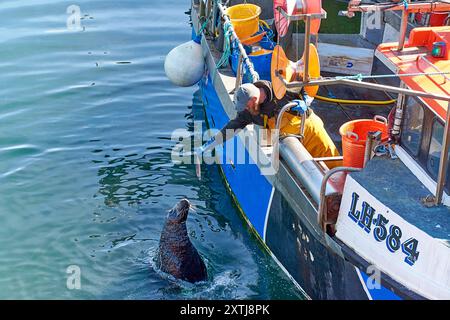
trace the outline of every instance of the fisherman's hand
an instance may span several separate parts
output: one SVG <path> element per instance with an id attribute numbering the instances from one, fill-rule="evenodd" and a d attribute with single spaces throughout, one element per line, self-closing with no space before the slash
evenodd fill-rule
<path id="1" fill-rule="evenodd" d="M 212 149 L 218 144 L 215 137 L 213 137 L 205 143 L 200 147 L 194 149 L 194 162 L 196 166 L 196 174 L 199 180 L 201 180 L 201 160 L 203 156 L 204 153 Z"/>
<path id="2" fill-rule="evenodd" d="M 314 98 L 309 96 L 306 92 L 303 92 L 302 97 L 303 95 L 303 100 L 306 104 L 307 107 L 309 107 L 312 103 L 314 99 Z"/>
<path id="3" fill-rule="evenodd" d="M 307 111 L 308 107 L 305 101 L 301 100 L 293 100 L 292 102 L 297 104 L 297 105 L 291 108 L 290 111 L 297 112 L 297 114 L 302 115 Z"/>

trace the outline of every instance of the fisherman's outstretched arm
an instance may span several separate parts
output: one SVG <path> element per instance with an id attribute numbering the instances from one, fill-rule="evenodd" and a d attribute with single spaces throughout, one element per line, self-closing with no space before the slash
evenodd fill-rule
<path id="1" fill-rule="evenodd" d="M 235 119 L 230 120 L 219 132 L 195 152 L 198 153 L 203 153 L 210 150 L 216 146 L 221 144 L 235 136 L 240 130 L 244 129 L 247 125 L 252 123 L 252 117 L 248 111 L 244 110 L 244 111 L 238 113 Z"/>

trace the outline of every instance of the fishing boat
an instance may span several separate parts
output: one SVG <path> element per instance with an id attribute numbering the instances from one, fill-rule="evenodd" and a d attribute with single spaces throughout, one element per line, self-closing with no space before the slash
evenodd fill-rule
<path id="1" fill-rule="evenodd" d="M 215 148 L 216 156 L 223 160 L 219 167 L 227 187 L 243 216 L 269 253 L 309 299 L 450 299 L 450 181 L 449 177 L 450 112 L 450 28 L 447 24 L 450 5 L 447 1 L 347 1 L 347 8 L 339 13 L 349 19 L 361 19 L 360 34 L 320 34 L 320 24 L 328 18 L 320 0 L 231 1 L 209 0 L 193 0 L 191 4 L 193 39 L 197 37 L 206 68 L 199 83 L 203 101 L 206 122 L 210 128 L 220 129 L 236 116 L 233 94 L 242 83 L 263 79 L 271 81 L 276 95 L 282 97 L 287 90 L 304 89 L 316 99 L 309 107 L 319 115 L 341 156 L 314 158 L 304 145 L 304 126 L 295 134 L 281 134 L 278 130 L 282 118 L 295 104 L 289 103 L 280 107 L 276 120 L 275 133 L 269 137 L 258 134 L 263 129 L 256 125 L 249 125 L 232 139 Z M 226 152 L 229 148 L 242 148 L 247 163 L 240 163 Z M 258 148 L 250 148 L 247 139 L 253 139 Z M 380 24 L 376 29 L 369 26 L 376 21 Z"/>

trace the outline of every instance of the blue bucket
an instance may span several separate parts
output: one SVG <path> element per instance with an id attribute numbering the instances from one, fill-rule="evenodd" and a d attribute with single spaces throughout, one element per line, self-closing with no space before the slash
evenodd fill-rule
<path id="1" fill-rule="evenodd" d="M 271 50 L 263 54 L 252 55 L 252 47 L 248 46 L 244 46 L 247 53 L 251 62 L 252 62 L 256 72 L 258 72 L 261 80 L 266 80 L 271 81 L 271 67 L 272 51 L 275 45 L 268 37 L 264 37 L 259 44 L 260 49 Z M 233 48 L 231 56 L 231 65 L 233 72 L 236 77 L 237 71 L 239 60 L 239 50 L 237 46 L 233 44 Z M 250 74 L 245 66 L 244 68 L 243 83 L 251 82 L 251 78 Z"/>

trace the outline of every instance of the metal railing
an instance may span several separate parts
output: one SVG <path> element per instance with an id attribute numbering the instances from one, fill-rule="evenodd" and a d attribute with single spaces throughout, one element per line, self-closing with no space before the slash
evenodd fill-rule
<path id="1" fill-rule="evenodd" d="M 340 12 L 340 15 L 345 15 L 350 18 L 355 17 L 355 12 L 396 11 L 402 11 L 400 30 L 397 50 L 399 51 L 403 50 L 406 37 L 409 13 L 446 12 L 450 11 L 450 2 L 427 1 L 413 2 L 408 0 L 406 6 L 403 2 L 393 3 L 371 4 L 361 4 L 362 0 L 353 0 L 349 2 L 348 10 Z"/>
<path id="2" fill-rule="evenodd" d="M 280 130 L 282 119 L 285 113 L 287 112 L 293 107 L 297 106 L 297 103 L 293 102 L 290 102 L 283 106 L 279 113 L 277 117 L 275 128 L 275 134 L 273 137 L 273 151 L 271 157 L 271 163 L 273 164 L 277 163 L 278 159 L 278 152 L 280 136 Z M 306 117 L 306 112 L 302 114 L 301 120 L 300 135 L 301 139 L 300 140 L 304 137 L 304 133 Z"/>
<path id="3" fill-rule="evenodd" d="M 327 224 L 328 225 L 332 223 L 328 220 L 326 214 L 327 213 L 326 206 L 326 192 L 328 181 L 332 176 L 338 172 L 358 172 L 363 169 L 351 167 L 337 167 L 328 171 L 324 176 L 321 185 L 320 195 L 320 199 L 318 213 L 318 223 L 321 228 L 325 232 L 327 228 Z"/>
<path id="4" fill-rule="evenodd" d="M 355 87 L 365 88 L 379 91 L 388 92 L 406 95 L 445 101 L 448 103 L 445 122 L 445 128 L 443 136 L 443 145 L 442 156 L 440 161 L 436 192 L 434 196 L 434 204 L 437 205 L 441 204 L 446 177 L 447 169 L 448 153 L 450 141 L 450 130 L 449 126 L 450 118 L 450 96 L 446 96 L 437 94 L 429 93 L 413 90 L 378 84 L 346 79 L 329 78 L 321 80 L 312 80 L 308 82 L 295 82 L 289 83 L 280 76 L 277 77 L 284 83 L 287 88 L 296 88 L 298 89 L 306 86 L 329 85 L 345 85 Z"/>

